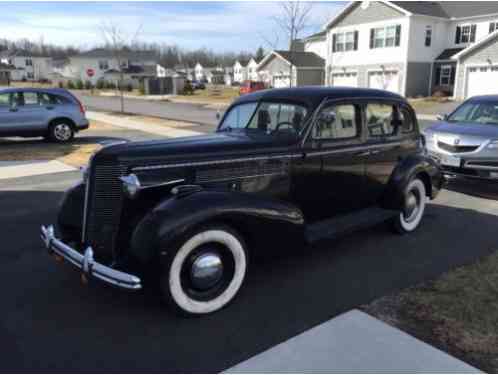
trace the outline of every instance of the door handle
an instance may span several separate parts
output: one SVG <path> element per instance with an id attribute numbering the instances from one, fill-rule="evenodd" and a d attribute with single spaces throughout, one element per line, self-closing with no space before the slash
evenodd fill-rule
<path id="1" fill-rule="evenodd" d="M 55 108 L 52 106 L 47 106 L 46 109 L 48 110 L 52 110 Z"/>
<path id="2" fill-rule="evenodd" d="M 365 152 L 360 152 L 355 154 L 355 156 L 360 157 L 368 156 L 371 155 L 371 151 L 363 151 Z"/>
<path id="3" fill-rule="evenodd" d="M 10 108 L 10 110 L 8 111 L 12 112 L 16 112 L 19 110 L 16 108 Z"/>

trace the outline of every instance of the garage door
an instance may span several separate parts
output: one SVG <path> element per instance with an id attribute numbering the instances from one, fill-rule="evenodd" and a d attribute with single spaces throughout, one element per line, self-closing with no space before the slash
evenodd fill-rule
<path id="1" fill-rule="evenodd" d="M 357 73 L 333 73 L 332 76 L 332 85 L 336 86 L 357 87 L 358 85 L 358 77 Z"/>
<path id="2" fill-rule="evenodd" d="M 470 67 L 467 72 L 467 88 L 466 97 L 470 97 L 478 95 L 498 94 L 498 67 Z"/>
<path id="3" fill-rule="evenodd" d="M 368 84 L 370 88 L 374 88 L 383 90 L 387 90 L 392 92 L 399 93 L 400 90 L 399 85 L 399 72 L 392 70 L 390 71 L 379 71 L 369 72 L 368 79 Z"/>
<path id="4" fill-rule="evenodd" d="M 290 75 L 275 75 L 277 76 L 273 76 L 273 87 L 276 88 L 280 88 L 289 87 L 290 85 Z"/>

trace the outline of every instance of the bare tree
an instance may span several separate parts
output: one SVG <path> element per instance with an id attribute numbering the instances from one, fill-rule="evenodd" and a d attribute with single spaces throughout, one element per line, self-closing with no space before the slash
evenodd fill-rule
<path id="1" fill-rule="evenodd" d="M 288 40 L 289 51 L 292 59 L 295 48 L 294 42 L 300 37 L 301 33 L 309 27 L 311 12 L 313 5 L 311 2 L 303 2 L 299 1 L 287 1 L 278 3 L 281 10 L 281 14 L 272 18 L 275 23 L 284 35 L 284 39 Z M 291 60 L 290 65 L 290 75 L 289 86 L 292 86 L 292 79 L 294 67 Z"/>
<path id="2" fill-rule="evenodd" d="M 142 29 L 141 24 L 132 35 L 125 32 L 112 22 L 103 22 L 100 27 L 100 34 L 104 41 L 106 48 L 110 50 L 113 58 L 117 61 L 118 67 L 119 79 L 117 87 L 119 91 L 120 95 L 121 112 L 124 113 L 124 96 L 123 92 L 124 80 L 124 69 L 126 65 L 126 56 L 133 47 L 138 45 L 138 38 Z"/>

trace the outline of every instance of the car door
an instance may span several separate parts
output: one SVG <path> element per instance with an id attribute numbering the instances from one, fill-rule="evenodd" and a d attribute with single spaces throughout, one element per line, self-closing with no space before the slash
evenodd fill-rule
<path id="1" fill-rule="evenodd" d="M 6 136 L 15 134 L 16 125 L 17 107 L 12 105 L 13 95 L 11 92 L 6 92 L 4 93 L 0 93 L 0 136 Z"/>
<path id="2" fill-rule="evenodd" d="M 407 156 L 413 153 L 418 146 L 419 138 L 416 125 L 416 119 L 413 111 L 402 103 L 395 101 L 368 101 L 363 104 L 366 132 L 366 145 L 370 148 L 365 158 L 366 171 L 365 176 L 365 197 L 371 206 L 379 203 L 396 166 Z"/>
<path id="3" fill-rule="evenodd" d="M 18 108 L 17 122 L 24 132 L 38 131 L 43 131 L 47 126 L 49 114 L 48 110 L 43 106 L 41 105 L 38 93 L 31 91 L 24 91 L 20 94 L 22 95 L 21 105 L 18 105 L 17 110 Z"/>
<path id="4" fill-rule="evenodd" d="M 301 165 L 303 171 L 301 184 L 305 186 L 300 189 L 306 196 L 301 200 L 302 208 L 308 221 L 313 222 L 348 213 L 364 207 L 364 202 L 362 196 L 364 177 L 364 162 L 362 146 L 363 142 L 362 129 L 361 107 L 350 102 L 341 102 L 334 101 L 324 103 L 319 109 L 304 145 L 304 155 Z"/>

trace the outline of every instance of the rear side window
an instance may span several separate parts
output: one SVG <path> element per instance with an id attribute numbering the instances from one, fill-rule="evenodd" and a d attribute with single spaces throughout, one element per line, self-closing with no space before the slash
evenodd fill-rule
<path id="1" fill-rule="evenodd" d="M 333 105 L 324 107 L 320 112 L 317 118 L 317 121 L 313 130 L 313 139 L 332 140 L 342 140 L 354 138 L 359 135 L 358 129 L 359 129 L 358 123 L 357 107 L 351 104 L 347 104 L 343 105 Z"/>
<path id="2" fill-rule="evenodd" d="M 39 96 L 41 105 L 49 105 L 60 104 L 60 98 L 54 95 L 45 93 L 41 93 Z"/>
<path id="3" fill-rule="evenodd" d="M 366 120 L 369 137 L 385 137 L 394 135 L 396 131 L 396 120 L 398 116 L 398 112 L 396 106 L 391 104 L 371 103 L 366 106 Z"/>
<path id="4" fill-rule="evenodd" d="M 405 108 L 401 108 L 400 112 L 399 110 L 401 125 L 401 132 L 404 134 L 411 133 L 415 131 L 415 126 L 413 117 L 409 111 Z"/>

